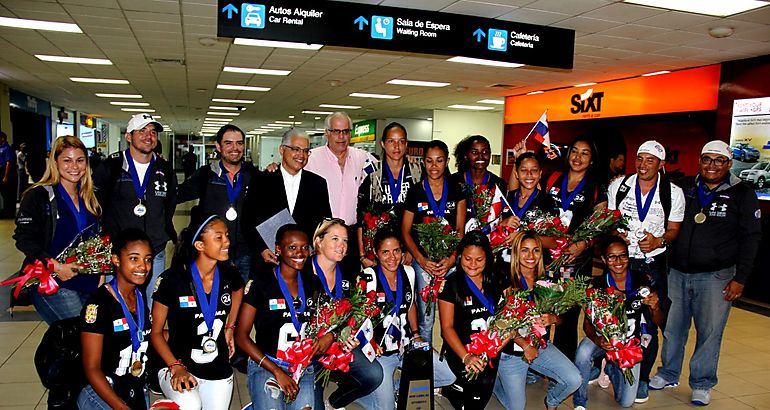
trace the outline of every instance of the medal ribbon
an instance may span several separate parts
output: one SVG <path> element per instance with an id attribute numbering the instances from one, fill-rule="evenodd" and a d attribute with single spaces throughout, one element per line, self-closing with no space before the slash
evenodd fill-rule
<path id="1" fill-rule="evenodd" d="M 193 262 L 191 268 L 193 281 L 199 306 L 201 310 L 210 336 L 211 335 L 216 315 L 216 312 L 219 299 L 219 289 L 220 279 L 218 269 L 215 265 L 215 267 L 210 298 L 207 298 L 205 292 L 202 280 L 197 265 L 197 263 Z"/>
<path id="2" fill-rule="evenodd" d="M 61 184 L 57 184 L 57 189 L 59 193 L 63 198 L 67 206 L 73 214 L 75 216 L 78 232 L 82 232 L 86 228 L 87 210 L 83 200 L 79 193 L 81 185 L 78 182 L 77 186 L 79 206 L 79 210 L 75 207 L 74 203 L 69 195 Z"/>
<path id="3" fill-rule="evenodd" d="M 698 183 L 698 187 L 697 191 L 699 204 L 702 210 L 707 207 L 714 199 L 716 197 L 717 191 L 725 182 L 720 183 L 717 187 L 712 190 L 708 189 L 702 179 L 699 179 Z"/>
<path id="4" fill-rule="evenodd" d="M 444 176 L 443 181 L 443 185 L 442 194 L 438 204 L 435 202 L 434 196 L 427 178 L 423 180 L 423 186 L 426 193 L 429 204 L 433 213 L 436 218 L 444 218 L 445 211 L 448 198 L 448 185 L 446 176 Z"/>
<path id="5" fill-rule="evenodd" d="M 581 192 L 584 187 L 586 183 L 586 178 L 584 177 L 577 186 L 573 192 L 567 195 L 568 184 L 569 180 L 568 175 L 564 174 L 562 177 L 561 191 L 560 192 L 561 204 L 560 206 L 563 211 L 567 211 L 572 202 L 577 195 Z"/>
<path id="6" fill-rule="evenodd" d="M 382 271 L 381 266 L 377 265 L 377 269 L 378 279 L 382 285 L 386 298 L 387 302 L 395 304 L 390 314 L 394 317 L 397 316 L 399 310 L 403 300 L 403 286 L 401 269 L 400 265 L 397 269 L 396 274 L 396 296 L 394 301 L 393 294 L 386 277 Z"/>
<path id="7" fill-rule="evenodd" d="M 137 197 L 140 201 L 145 198 L 145 193 L 146 189 L 150 176 L 151 170 L 156 159 L 155 155 L 153 154 L 150 161 L 149 165 L 142 181 L 140 182 L 135 164 L 128 148 L 125 152 L 129 169 L 129 172 L 132 178 L 133 187 Z"/>
<path id="8" fill-rule="evenodd" d="M 521 190 L 517 189 L 514 195 L 514 199 L 512 205 L 512 210 L 515 215 L 520 219 L 522 219 L 525 212 L 526 212 L 533 201 L 539 193 L 539 189 L 535 189 L 530 195 L 522 208 L 518 206 Z"/>
<path id="9" fill-rule="evenodd" d="M 522 276 L 521 281 L 522 290 L 529 290 L 529 286 L 525 278 L 523 278 Z M 528 296 L 528 300 L 534 300 L 532 291 L 530 292 Z"/>
<path id="10" fill-rule="evenodd" d="M 342 275 L 341 268 L 339 263 L 336 264 L 335 269 L 335 283 L 334 296 L 329 288 L 326 280 L 324 271 L 321 268 L 317 261 L 317 255 L 312 258 L 313 264 L 315 268 L 317 275 L 321 281 L 323 287 L 326 294 L 330 297 L 336 300 L 342 299 Z"/>
<path id="11" fill-rule="evenodd" d="M 228 197 L 231 207 L 234 207 L 237 199 L 241 192 L 242 188 L 242 179 L 240 171 L 234 174 L 233 181 L 231 182 L 227 171 L 222 164 L 220 160 L 220 166 L 222 170 L 224 178 L 226 182 L 227 193 Z"/>
<path id="12" fill-rule="evenodd" d="M 132 345 L 133 353 L 138 351 L 143 340 L 143 332 L 145 324 L 144 307 L 145 309 L 142 293 L 138 288 L 135 288 L 136 302 L 136 311 L 137 321 L 135 321 L 129 310 L 125 301 L 119 291 L 117 283 L 117 278 L 113 278 L 109 283 L 113 290 L 121 306 L 125 318 L 128 324 Z"/>
<path id="13" fill-rule="evenodd" d="M 405 165 L 403 165 L 399 173 L 397 181 L 392 174 L 390 167 L 386 164 L 384 164 L 385 171 L 389 184 L 392 201 L 393 205 L 399 202 L 398 200 L 400 196 L 401 192 L 402 183 L 404 175 L 404 169 Z"/>
<path id="14" fill-rule="evenodd" d="M 631 274 L 630 268 L 626 274 L 625 287 L 624 294 L 629 298 L 633 298 L 637 296 L 638 290 L 632 289 Z M 611 273 L 607 272 L 606 274 L 608 287 L 611 287 L 619 290 L 613 277 Z"/>
<path id="15" fill-rule="evenodd" d="M 644 222 L 647 215 L 651 206 L 653 199 L 657 189 L 657 182 L 648 193 L 646 199 L 642 205 L 642 195 L 640 185 L 637 177 L 635 188 L 635 197 L 636 207 L 638 214 L 640 222 Z M 616 208 L 617 206 L 620 204 L 616 204 Z"/>
<path id="16" fill-rule="evenodd" d="M 486 297 L 465 272 L 464 278 L 466 282 L 471 290 L 484 307 L 488 310 L 490 314 L 494 315 L 494 305 L 491 299 Z"/>
<path id="17" fill-rule="evenodd" d="M 302 325 L 299 321 L 297 314 L 297 311 L 294 305 L 294 299 L 291 295 L 287 284 L 280 274 L 280 266 L 273 269 L 274 270 L 280 289 L 289 308 L 292 322 L 297 332 L 299 333 Z M 298 297 L 300 300 L 300 304 L 299 313 L 305 313 L 306 299 L 301 275 L 298 271 L 297 275 Z"/>

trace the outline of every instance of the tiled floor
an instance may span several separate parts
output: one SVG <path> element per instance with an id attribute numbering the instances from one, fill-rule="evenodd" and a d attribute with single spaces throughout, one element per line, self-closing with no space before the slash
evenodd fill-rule
<path id="1" fill-rule="evenodd" d="M 719 382 L 712 394 L 712 402 L 708 409 L 719 410 L 770 409 L 770 318 L 746 311 L 733 308 L 727 327 L 720 359 Z M 33 364 L 34 351 L 47 327 L 30 308 L 19 308 L 12 319 L 5 308 L 8 304 L 8 290 L 0 290 L 0 347 L 0 410 L 13 409 L 46 409 L 46 392 L 40 383 Z M 696 407 L 689 403 L 690 391 L 686 382 L 688 372 L 685 367 L 682 386 L 674 389 L 652 392 L 648 402 L 634 407 L 646 409 L 679 409 Z M 0 249 L 0 279 L 4 279 L 17 270 L 23 257 L 15 248 L 11 238 L 14 226 L 12 221 L 2 220 L 0 224 L 0 238 L 6 238 L 7 242 Z M 590 409 L 618 408 L 612 397 L 611 389 L 604 390 L 595 385 L 589 387 Z M 239 409 L 250 401 L 244 375 L 236 373 L 236 387 L 230 409 Z M 528 404 L 527 408 L 540 409 L 544 392 L 542 384 L 527 387 Z M 450 409 L 448 402 L 442 398 L 438 398 L 436 408 L 441 409 Z M 175 218 L 176 227 L 182 227 L 187 221 L 187 217 L 180 216 Z M 493 398 L 488 407 L 492 409 L 501 409 L 500 404 Z M 687 349 L 688 358 L 692 351 L 694 335 L 693 331 Z M 570 409 L 571 405 L 563 404 L 560 409 Z M 356 405 L 348 409 L 360 409 Z"/>

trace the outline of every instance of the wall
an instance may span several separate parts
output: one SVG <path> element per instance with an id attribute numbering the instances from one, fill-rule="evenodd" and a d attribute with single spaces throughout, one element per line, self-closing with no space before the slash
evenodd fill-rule
<path id="1" fill-rule="evenodd" d="M 9 88 L 4 84 L 0 84 L 0 130 L 4 131 L 8 136 L 10 142 L 13 142 L 13 138 L 10 117 L 10 107 Z"/>
<path id="2" fill-rule="evenodd" d="M 490 142 L 493 155 L 501 155 L 503 138 L 503 112 L 471 112 L 440 110 L 433 110 L 433 126 L 432 139 L 440 140 L 446 143 L 451 153 L 458 142 L 468 136 L 477 134 L 485 136 Z M 501 175 L 501 166 L 490 164 L 489 170 L 507 180 L 507 175 Z M 457 169 L 453 155 L 450 164 L 450 168 L 453 172 Z"/>

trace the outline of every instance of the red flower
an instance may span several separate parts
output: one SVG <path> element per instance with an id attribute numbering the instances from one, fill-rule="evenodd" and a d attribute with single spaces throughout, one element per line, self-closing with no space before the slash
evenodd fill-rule
<path id="1" fill-rule="evenodd" d="M 358 286 L 362 291 L 366 292 L 367 282 L 364 280 L 362 279 L 358 281 Z"/>
<path id="2" fill-rule="evenodd" d="M 443 229 L 443 233 L 445 234 L 449 234 L 453 231 L 452 230 L 451 226 L 447 225 L 444 225 Z"/>
<path id="3" fill-rule="evenodd" d="M 110 236 L 106 235 L 101 238 L 102 242 L 105 246 L 110 244 Z"/>
<path id="4" fill-rule="evenodd" d="M 370 290 L 372 291 L 367 292 L 366 297 L 367 299 L 366 304 L 368 305 L 374 303 L 376 299 L 376 293 L 374 290 Z"/>
<path id="5" fill-rule="evenodd" d="M 73 263 L 77 261 L 77 257 L 73 255 L 74 256 L 70 256 L 65 259 L 64 263 L 67 264 Z"/>
<path id="6" fill-rule="evenodd" d="M 335 313 L 339 316 L 340 316 L 352 310 L 353 307 L 350 301 L 346 299 L 341 299 L 335 308 Z"/>
<path id="7" fill-rule="evenodd" d="M 613 216 L 617 219 L 621 218 L 622 215 L 620 211 L 616 209 L 613 213 Z"/>
<path id="8" fill-rule="evenodd" d="M 355 328 L 357 324 L 356 320 L 354 316 L 351 316 L 348 320 L 347 325 L 352 328 Z"/>

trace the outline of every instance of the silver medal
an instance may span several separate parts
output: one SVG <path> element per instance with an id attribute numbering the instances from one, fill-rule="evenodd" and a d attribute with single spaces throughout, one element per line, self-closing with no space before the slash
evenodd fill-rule
<path id="1" fill-rule="evenodd" d="M 637 239 L 640 240 L 644 239 L 646 237 L 646 233 L 643 228 L 638 228 L 640 229 L 636 230 L 634 234 Z"/>
<path id="2" fill-rule="evenodd" d="M 233 221 L 237 218 L 238 214 L 234 207 L 231 207 L 226 211 L 225 216 L 228 221 Z"/>
<path id="3" fill-rule="evenodd" d="M 133 208 L 133 212 L 136 216 L 141 217 L 145 215 L 147 211 L 146 206 L 141 203 L 139 203 Z"/>
<path id="4" fill-rule="evenodd" d="M 216 340 L 210 337 L 206 339 L 205 339 L 202 344 L 202 349 L 204 353 L 212 353 L 216 351 L 217 349 L 217 345 Z"/>
<path id="5" fill-rule="evenodd" d="M 649 287 L 644 286 L 638 289 L 638 294 L 641 298 L 645 298 L 648 297 L 651 293 L 651 291 Z"/>

